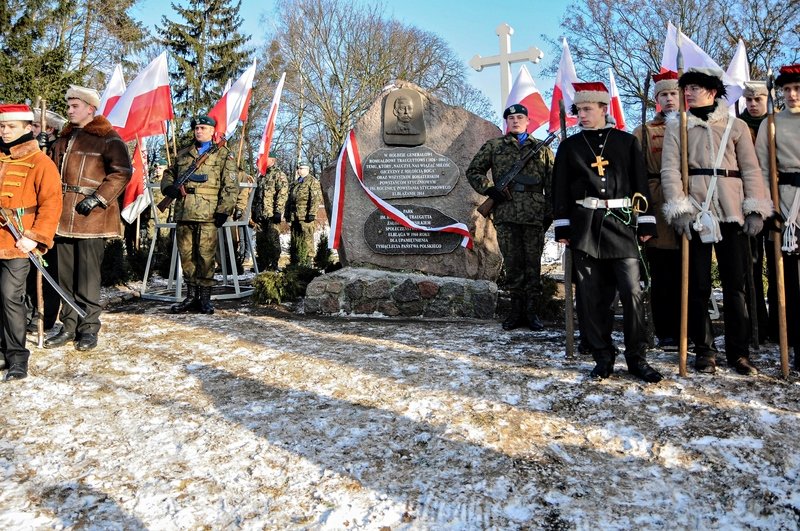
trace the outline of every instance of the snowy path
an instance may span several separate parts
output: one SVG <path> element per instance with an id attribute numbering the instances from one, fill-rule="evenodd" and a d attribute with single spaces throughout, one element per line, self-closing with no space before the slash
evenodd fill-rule
<path id="1" fill-rule="evenodd" d="M 589 358 L 564 361 L 560 331 L 501 333 L 498 323 L 316 319 L 254 308 L 219 310 L 215 316 L 172 316 L 158 303 L 133 301 L 104 314 L 99 348 L 84 354 L 68 348 L 34 351 L 30 379 L 0 386 L 4 421 L 0 429 L 0 528 L 5 529 L 465 529 L 797 528 L 800 521 L 800 385 L 794 372 L 789 382 L 780 381 L 774 346 L 753 356 L 767 375 L 747 380 L 724 368 L 715 375 L 677 379 L 674 354 L 651 352 L 651 361 L 669 377 L 659 385 L 645 386 L 628 376 L 620 356 L 615 377 L 600 383 L 588 379 Z"/>

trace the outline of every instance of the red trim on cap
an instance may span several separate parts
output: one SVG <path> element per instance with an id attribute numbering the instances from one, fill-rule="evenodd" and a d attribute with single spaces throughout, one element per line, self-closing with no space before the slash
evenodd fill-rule
<path id="1" fill-rule="evenodd" d="M 576 92 L 592 91 L 599 92 L 609 92 L 605 85 L 601 82 L 583 82 L 581 83 L 574 83 L 572 84 Z"/>
<path id="2" fill-rule="evenodd" d="M 29 106 L 25 104 L 0 104 L 0 114 L 11 113 L 30 113 L 32 112 Z"/>
<path id="3" fill-rule="evenodd" d="M 779 69 L 780 74 L 800 74 L 800 63 L 796 64 L 783 66 Z"/>
<path id="4" fill-rule="evenodd" d="M 669 70 L 661 73 L 652 75 L 652 80 L 656 82 L 667 80 L 678 80 L 679 77 L 677 72 Z"/>

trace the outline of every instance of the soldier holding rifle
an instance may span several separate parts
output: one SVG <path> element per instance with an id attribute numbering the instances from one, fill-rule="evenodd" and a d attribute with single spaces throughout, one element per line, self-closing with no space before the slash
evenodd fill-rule
<path id="1" fill-rule="evenodd" d="M 545 233 L 552 220 L 550 200 L 552 181 L 553 153 L 544 143 L 536 140 L 526 132 L 529 121 L 527 108 L 519 103 L 505 109 L 504 116 L 508 131 L 506 135 L 488 141 L 480 149 L 471 162 L 465 174 L 472 188 L 493 200 L 494 210 L 491 214 L 504 264 L 506 285 L 511 297 L 511 312 L 502 324 L 504 331 L 526 326 L 533 330 L 542 330 L 544 326 L 538 316 L 537 308 L 542 296 L 541 263 Z M 538 150 L 524 165 L 506 189 L 499 189 L 496 185 L 528 152 L 533 151 Z M 492 177 L 487 175 L 491 169 Z"/>

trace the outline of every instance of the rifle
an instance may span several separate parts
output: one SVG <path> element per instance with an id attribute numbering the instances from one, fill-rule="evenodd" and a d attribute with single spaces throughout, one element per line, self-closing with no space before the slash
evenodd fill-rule
<path id="1" fill-rule="evenodd" d="M 205 163 L 209 156 L 215 153 L 227 143 L 224 137 L 218 144 L 214 144 L 204 153 L 194 160 L 186 170 L 178 178 L 174 180 L 172 184 L 181 191 L 181 195 L 185 198 L 186 194 L 184 186 L 189 180 L 192 175 Z M 158 203 L 157 208 L 163 213 L 172 203 L 176 199 L 166 196 Z"/>
<path id="2" fill-rule="evenodd" d="M 495 181 L 494 188 L 511 200 L 511 195 L 507 188 L 517 175 L 521 172 L 524 167 L 530 160 L 534 156 L 543 148 L 547 146 L 558 136 L 558 132 L 556 131 L 550 133 L 546 139 L 540 142 L 513 165 L 511 169 L 505 174 Z M 495 201 L 490 196 L 479 206 L 477 210 L 484 218 L 488 218 L 495 206 Z"/>
<path id="3" fill-rule="evenodd" d="M 86 312 L 82 309 L 76 303 L 50 275 L 45 269 L 43 264 L 41 263 L 40 258 L 34 251 L 28 251 L 27 256 L 38 270 L 44 279 L 49 283 L 62 299 L 66 303 L 75 310 L 82 319 L 86 317 Z M 13 218 L 8 209 L 4 207 L 0 207 L 0 216 L 4 221 L 0 223 L 1 226 L 5 226 L 11 233 L 15 241 L 19 241 L 23 236 L 19 228 L 13 222 Z"/>

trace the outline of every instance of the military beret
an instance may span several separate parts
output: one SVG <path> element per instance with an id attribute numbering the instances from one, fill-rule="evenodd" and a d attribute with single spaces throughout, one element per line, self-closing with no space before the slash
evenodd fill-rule
<path id="1" fill-rule="evenodd" d="M 303 167 L 309 167 L 310 169 L 310 164 L 306 161 L 304 160 L 302 160 L 298 162 L 298 168 Z"/>
<path id="2" fill-rule="evenodd" d="M 216 125 L 216 120 L 210 116 L 206 115 L 201 115 L 191 121 L 191 126 L 193 130 L 197 125 L 205 125 L 213 127 L 217 126 Z"/>
<path id="3" fill-rule="evenodd" d="M 156 164 L 159 166 L 164 166 L 168 165 L 168 164 L 167 160 L 163 158 L 159 158 Z"/>
<path id="4" fill-rule="evenodd" d="M 506 119 L 509 115 L 514 114 L 522 114 L 528 117 L 528 109 L 523 105 L 519 104 L 515 104 L 510 106 L 505 110 L 503 114 L 503 118 Z"/>

